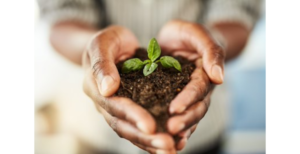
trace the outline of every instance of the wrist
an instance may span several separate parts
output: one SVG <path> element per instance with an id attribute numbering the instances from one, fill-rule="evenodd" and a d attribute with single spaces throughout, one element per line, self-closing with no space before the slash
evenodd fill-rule
<path id="1" fill-rule="evenodd" d="M 238 23 L 215 23 L 214 25 L 210 26 L 212 30 L 212 33 L 216 36 L 214 37 L 218 37 L 218 40 L 222 40 L 222 37 L 225 43 L 225 47 L 224 49 L 226 53 L 226 61 L 227 61 L 231 60 L 239 56 L 247 42 L 248 37 L 250 32 L 246 27 Z"/>
<path id="2" fill-rule="evenodd" d="M 222 49 L 226 51 L 226 50 L 228 46 L 228 42 L 224 35 L 217 29 L 213 27 L 206 27 L 208 31 L 215 43 L 217 43 Z"/>

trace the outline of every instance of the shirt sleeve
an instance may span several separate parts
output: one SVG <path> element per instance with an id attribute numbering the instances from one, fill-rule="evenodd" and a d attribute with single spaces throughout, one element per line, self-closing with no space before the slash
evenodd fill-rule
<path id="1" fill-rule="evenodd" d="M 37 0 L 40 10 L 40 15 L 42 19 L 47 21 L 53 24 L 62 21 L 77 21 L 85 23 L 93 26 L 97 26 L 100 25 L 103 18 L 103 17 L 99 15 L 101 14 L 99 9 L 97 6 L 96 1 L 92 0 Z"/>
<path id="2" fill-rule="evenodd" d="M 211 25 L 218 22 L 238 22 L 244 24 L 247 28 L 252 29 L 255 23 L 260 15 L 261 5 L 262 1 L 260 0 L 209 0 L 206 4 L 206 11 L 204 17 L 204 21 L 207 25 Z"/>

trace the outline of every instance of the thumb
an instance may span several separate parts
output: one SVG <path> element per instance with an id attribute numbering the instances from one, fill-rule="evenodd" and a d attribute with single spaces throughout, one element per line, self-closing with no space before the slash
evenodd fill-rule
<path id="1" fill-rule="evenodd" d="M 224 50 L 220 47 L 216 45 L 215 45 L 212 47 L 207 49 L 203 54 L 203 67 L 212 82 L 216 84 L 222 84 L 224 79 L 224 68 L 225 54 Z"/>
<path id="2" fill-rule="evenodd" d="M 122 53 L 116 49 L 119 49 L 120 43 L 119 39 L 118 38 L 114 32 L 108 29 L 109 30 L 105 30 L 95 37 L 92 41 L 91 46 L 89 52 L 91 67 L 93 71 L 93 75 L 97 83 L 97 86 L 99 91 L 101 95 L 106 97 L 112 95 L 116 92 L 118 88 L 120 83 L 120 79 L 118 71 L 116 65 L 115 66 L 116 57 Z"/>
<path id="3" fill-rule="evenodd" d="M 138 43 L 133 34 L 129 30 L 119 26 L 110 26 L 98 34 L 93 40 L 91 44 L 91 49 L 89 50 L 89 54 L 91 58 L 91 65 L 93 70 L 93 74 L 96 80 L 99 91 L 101 95 L 106 97 L 112 95 L 116 92 L 119 87 L 120 83 L 120 77 L 115 63 L 119 61 L 123 58 L 127 58 L 134 54 L 134 52 L 138 45 Z"/>
<path id="4" fill-rule="evenodd" d="M 103 60 L 106 62 L 104 63 L 103 61 L 95 63 L 94 67 L 93 65 L 94 74 L 97 84 L 100 94 L 105 97 L 113 95 L 117 90 L 119 87 L 120 83 L 120 79 L 117 68 L 116 67 L 114 63 L 114 61 L 107 60 Z M 104 56 L 103 58 L 105 58 Z"/>

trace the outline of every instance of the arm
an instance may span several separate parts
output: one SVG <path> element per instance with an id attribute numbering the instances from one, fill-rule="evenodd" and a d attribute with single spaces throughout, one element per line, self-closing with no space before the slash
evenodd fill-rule
<path id="1" fill-rule="evenodd" d="M 50 40 L 55 49 L 64 56 L 72 61 L 82 65 L 85 71 L 85 77 L 83 85 L 84 91 L 93 101 L 98 111 L 102 114 L 109 125 L 121 138 L 124 138 L 131 142 L 135 145 L 149 152 L 154 153 L 158 151 L 163 151 L 171 153 L 175 153 L 174 144 L 173 140 L 170 135 L 164 134 L 154 134 L 155 130 L 155 121 L 147 111 L 129 99 L 118 97 L 109 97 L 118 89 L 120 82 L 120 78 L 115 64 L 121 60 L 128 58 L 133 55 L 136 48 L 138 48 L 138 43 L 134 35 L 126 28 L 118 26 L 111 26 L 99 31 L 97 31 L 91 28 L 74 23 L 61 23 L 54 26 L 52 29 Z"/>
<path id="2" fill-rule="evenodd" d="M 89 40 L 97 31 L 96 29 L 90 26 L 81 23 L 69 22 L 62 22 L 54 25 L 51 30 L 50 37 L 50 41 L 55 50 L 61 54 L 68 59 L 77 64 L 81 65 L 81 60 L 82 54 Z M 212 26 L 212 28 L 214 31 L 223 37 L 220 41 L 225 41 L 226 47 L 225 46 L 226 56 L 226 61 L 229 61 L 237 57 L 245 46 L 247 42 L 250 31 L 244 25 L 236 23 L 218 23 Z"/>
<path id="3" fill-rule="evenodd" d="M 223 82 L 224 62 L 232 59 L 239 55 L 246 44 L 249 33 L 246 28 L 241 25 L 232 23 L 227 23 L 217 24 L 209 30 L 200 24 L 177 20 L 168 23 L 164 26 L 159 34 L 158 40 L 163 50 L 170 53 L 170 54 L 183 56 L 192 61 L 195 61 L 196 68 L 191 76 L 191 80 L 181 93 L 180 92 L 170 104 L 169 112 L 174 116 L 168 120 L 167 127 L 169 132 L 174 135 L 178 135 L 182 138 L 176 146 L 178 150 L 182 149 L 186 143 L 187 139 L 196 128 L 198 122 L 203 118 L 209 107 L 211 94 L 216 84 L 220 84 Z M 220 47 L 220 43 L 226 44 Z"/>
<path id="4" fill-rule="evenodd" d="M 211 0 L 205 3 L 203 21 L 209 30 L 200 24 L 184 22 L 170 22 L 161 30 L 159 42 L 165 49 L 173 54 L 181 55 L 184 56 L 190 60 L 195 60 L 196 68 L 191 77 L 191 81 L 177 97 L 171 102 L 169 110 L 174 116 L 168 120 L 167 126 L 170 133 L 182 137 L 182 138 L 176 146 L 178 150 L 182 149 L 185 145 L 187 140 L 196 128 L 197 124 L 204 116 L 208 109 L 210 102 L 210 96 L 214 88 L 214 84 L 221 84 L 223 81 L 224 63 L 237 57 L 241 52 L 245 46 L 251 30 L 255 22 L 259 18 L 260 1 L 222 0 Z"/>
<path id="5" fill-rule="evenodd" d="M 224 41 L 225 45 L 226 57 L 225 61 L 229 61 L 237 57 L 241 52 L 245 46 L 250 33 L 255 23 L 259 17 L 260 13 L 260 8 L 262 1 L 258 0 L 210 0 L 205 3 L 205 12 L 202 19 L 204 24 L 211 30 L 212 34 L 216 33 L 221 36 L 219 41 Z"/>
<path id="6" fill-rule="evenodd" d="M 92 27 L 82 23 L 76 22 L 69 22 L 65 21 L 67 22 L 61 22 L 56 24 L 51 28 L 50 35 L 50 42 L 54 49 L 69 60 L 79 65 L 81 65 L 82 57 L 83 52 L 88 42 L 91 38 L 97 31 L 96 29 Z"/>
<path id="7" fill-rule="evenodd" d="M 96 7 L 97 5 L 96 1 L 92 0 L 50 0 L 52 1 L 44 0 L 36 0 L 39 6 L 41 19 L 45 22 L 51 25 L 50 34 L 49 39 L 51 44 L 57 52 L 73 62 L 77 64 L 81 64 L 81 56 L 84 49 L 88 41 L 91 37 L 97 30 L 95 27 L 103 22 L 102 10 L 100 10 Z"/>
<path id="8" fill-rule="evenodd" d="M 133 34 L 126 28 L 119 26 L 112 26 L 98 30 L 94 28 L 101 20 L 101 10 L 95 7 L 95 1 L 89 0 L 52 0 L 50 4 L 47 0 L 38 0 L 41 11 L 41 16 L 49 22 L 52 26 L 49 40 L 55 50 L 68 59 L 77 64 L 82 65 L 85 71 L 85 76 L 83 84 L 84 91 L 93 101 L 98 111 L 101 112 L 108 124 L 119 136 L 131 142 L 137 146 L 149 152 L 154 153 L 160 151 L 162 152 L 175 153 L 173 138 L 167 134 L 154 134 L 155 128 L 155 122 L 151 115 L 144 109 L 129 99 L 111 96 L 118 89 L 120 82 L 120 78 L 115 64 L 120 61 L 130 57 L 134 54 L 135 49 L 138 48 L 138 42 Z"/>
<path id="9" fill-rule="evenodd" d="M 229 61 L 235 58 L 241 53 L 247 42 L 250 32 L 250 30 L 245 26 L 243 24 L 226 22 L 221 22 L 213 25 L 211 29 L 215 32 L 211 32 L 213 33 L 218 33 L 216 37 L 218 38 L 218 36 L 221 37 L 219 41 L 222 43 L 223 40 L 224 42 L 224 49 L 226 53 L 226 57 L 225 61 Z"/>

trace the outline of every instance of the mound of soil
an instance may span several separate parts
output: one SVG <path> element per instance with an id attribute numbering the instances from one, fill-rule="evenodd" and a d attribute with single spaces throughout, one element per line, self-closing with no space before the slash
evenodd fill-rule
<path id="1" fill-rule="evenodd" d="M 190 76 L 194 69 L 195 69 L 195 65 L 191 62 L 182 57 L 174 57 L 180 62 L 182 69 L 182 73 L 173 68 L 163 68 L 159 62 L 159 64 L 157 69 L 151 74 L 145 77 L 142 70 L 137 72 L 133 72 L 126 74 L 121 73 L 121 69 L 123 62 L 117 64 L 121 79 L 121 84 L 116 94 L 114 95 L 132 99 L 135 102 L 140 105 L 144 108 L 149 111 L 156 121 L 157 127 L 157 132 L 166 132 L 166 122 L 170 116 L 168 110 L 170 102 L 175 98 L 178 93 L 180 93 L 190 80 Z M 138 49 L 135 54 L 133 58 L 139 58 L 142 60 L 147 60 L 147 51 L 144 49 Z"/>

